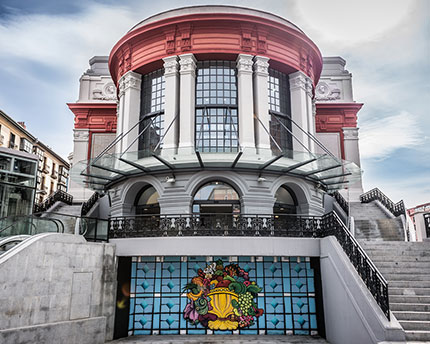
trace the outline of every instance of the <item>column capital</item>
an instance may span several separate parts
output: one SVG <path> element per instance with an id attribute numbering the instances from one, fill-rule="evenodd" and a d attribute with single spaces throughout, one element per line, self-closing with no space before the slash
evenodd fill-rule
<path id="1" fill-rule="evenodd" d="M 181 75 L 186 74 L 192 74 L 194 77 L 197 65 L 196 63 L 196 59 L 193 54 L 182 54 L 184 55 L 179 55 L 180 73 Z"/>
<path id="2" fill-rule="evenodd" d="M 297 89 L 299 88 L 307 92 L 309 87 L 308 86 L 310 81 L 311 88 L 312 86 L 312 82 L 310 78 L 302 72 L 298 71 L 289 75 L 290 87 L 291 90 Z M 312 87 L 311 90 L 312 92 Z"/>
<path id="3" fill-rule="evenodd" d="M 164 71 L 164 76 L 167 77 L 173 75 L 175 76 L 178 75 L 179 69 L 178 56 L 174 55 L 175 56 L 171 56 L 163 58 L 164 64 L 163 63 Z"/>
<path id="4" fill-rule="evenodd" d="M 269 74 L 268 70 L 269 66 L 269 58 L 262 56 L 255 56 L 254 59 L 254 73 L 257 75 L 264 76 L 268 76 Z"/>
<path id="5" fill-rule="evenodd" d="M 140 91 L 141 87 L 141 81 L 142 77 L 141 74 L 131 71 L 129 71 L 123 75 L 119 81 L 119 98 L 124 95 L 125 92 L 130 88 L 132 88 Z"/>
<path id="6" fill-rule="evenodd" d="M 359 128 L 353 127 L 343 127 L 342 130 L 344 136 L 344 140 L 359 140 L 358 133 Z"/>
<path id="7" fill-rule="evenodd" d="M 89 129 L 73 129 L 74 133 L 73 134 L 74 138 L 74 142 L 87 142 L 89 139 Z"/>
<path id="8" fill-rule="evenodd" d="M 242 73 L 247 73 L 252 74 L 253 64 L 253 57 L 252 55 L 244 54 L 239 54 L 236 61 L 237 63 L 237 69 L 239 74 Z"/>

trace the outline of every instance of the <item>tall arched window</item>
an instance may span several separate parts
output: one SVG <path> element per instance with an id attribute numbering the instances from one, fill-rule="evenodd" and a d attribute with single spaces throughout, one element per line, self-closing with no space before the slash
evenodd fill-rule
<path id="1" fill-rule="evenodd" d="M 136 209 L 136 215 L 155 215 L 160 214 L 160 209 L 158 201 L 159 196 L 157 192 L 154 187 L 149 185 L 142 188 L 137 195 L 135 203 Z"/>
<path id="2" fill-rule="evenodd" d="M 160 140 L 164 132 L 164 108 L 165 90 L 164 69 L 160 69 L 143 76 L 142 80 L 141 95 L 141 106 L 140 119 L 144 120 L 140 123 L 139 134 L 144 130 L 143 134 L 139 137 L 139 150 L 147 153 L 146 155 L 150 155 L 157 147 L 157 150 L 161 148 L 162 144 L 159 145 Z"/>
<path id="3" fill-rule="evenodd" d="M 196 105 L 195 146 L 197 151 L 204 152 L 237 152 L 239 145 L 238 137 L 239 133 L 238 122 L 237 93 L 237 75 L 235 62 L 213 60 L 215 61 L 198 61 L 197 66 L 196 91 Z"/>
<path id="4" fill-rule="evenodd" d="M 288 75 L 270 68 L 269 71 L 268 88 L 269 96 L 270 128 L 270 133 L 282 151 L 292 150 L 292 136 L 287 130 L 292 131 L 291 119 L 290 92 L 289 80 Z M 279 151 L 279 149 L 271 139 L 271 147 L 273 151 Z"/>
<path id="5" fill-rule="evenodd" d="M 240 197 L 233 187 L 226 183 L 218 181 L 213 181 L 202 186 L 197 192 L 194 197 L 193 208 L 193 213 L 199 214 L 210 213 L 215 213 L 240 214 Z"/>
<path id="6" fill-rule="evenodd" d="M 295 195 L 293 191 L 288 187 L 283 185 L 277 191 L 275 195 L 276 200 L 275 203 L 273 213 L 276 214 L 297 214 L 297 200 Z"/>

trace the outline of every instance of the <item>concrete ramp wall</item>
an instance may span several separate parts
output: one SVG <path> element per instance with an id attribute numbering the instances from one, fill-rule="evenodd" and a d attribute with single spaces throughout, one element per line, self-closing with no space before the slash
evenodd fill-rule
<path id="1" fill-rule="evenodd" d="M 114 246 L 109 244 L 87 243 L 83 237 L 67 234 L 45 233 L 33 237 L 3 254 L 0 259 L 0 343 L 8 344 L 61 343 L 88 343 L 97 344 L 112 339 L 114 318 L 116 291 L 116 263 Z"/>

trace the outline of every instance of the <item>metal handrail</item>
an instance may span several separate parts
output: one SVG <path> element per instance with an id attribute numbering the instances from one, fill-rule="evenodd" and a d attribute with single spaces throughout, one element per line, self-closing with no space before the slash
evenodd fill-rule
<path id="1" fill-rule="evenodd" d="M 73 203 L 73 196 L 61 190 L 57 190 L 47 198 L 44 202 L 37 204 L 34 205 L 34 213 L 38 213 L 43 212 L 47 210 L 51 207 L 58 201 L 60 201 L 70 205 Z"/>
<path id="2" fill-rule="evenodd" d="M 349 205 L 348 201 L 346 201 L 344 197 L 337 191 L 335 191 L 332 195 L 341 208 L 345 211 L 346 215 L 349 216 Z"/>
<path id="3" fill-rule="evenodd" d="M 384 206 L 388 210 L 395 216 L 405 215 L 405 208 L 403 200 L 398 201 L 400 202 L 395 203 L 380 190 L 377 188 L 375 188 L 365 193 L 360 196 L 360 201 L 363 203 L 368 203 L 377 200 L 381 202 Z"/>

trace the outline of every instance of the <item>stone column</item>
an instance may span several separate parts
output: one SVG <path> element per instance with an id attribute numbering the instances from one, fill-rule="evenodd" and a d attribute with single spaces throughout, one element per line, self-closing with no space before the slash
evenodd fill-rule
<path id="1" fill-rule="evenodd" d="M 74 129 L 74 142 L 73 157 L 72 166 L 76 164 L 81 161 L 88 161 L 89 133 L 89 129 Z M 81 202 L 85 201 L 92 195 L 93 191 L 89 189 L 83 187 L 83 185 L 75 182 L 72 178 L 69 178 L 69 184 L 68 191 L 74 198 L 74 202 Z"/>
<path id="2" fill-rule="evenodd" d="M 292 131 L 295 138 L 293 136 L 293 150 L 296 151 L 307 151 L 303 146 L 309 149 L 309 138 L 305 133 L 297 128 L 297 125 L 301 127 L 305 132 L 308 132 L 308 107 L 307 82 L 308 77 L 300 71 L 298 71 L 289 75 L 290 87 L 291 111 L 292 119 L 298 125 L 292 124 Z M 299 144 L 297 140 L 301 141 Z"/>
<path id="3" fill-rule="evenodd" d="M 253 55 L 239 54 L 237 60 L 238 82 L 238 105 L 239 127 L 239 139 L 241 147 L 251 154 L 255 152 L 255 141 L 254 120 L 253 116 L 254 112 L 253 95 L 253 69 L 252 71 L 253 64 Z"/>
<path id="4" fill-rule="evenodd" d="M 358 128 L 354 127 L 344 127 L 342 129 L 344 138 L 343 142 L 345 155 L 345 160 L 355 163 L 359 167 L 361 166 L 359 149 L 359 145 Z M 348 185 L 349 191 L 349 200 L 355 202 L 361 201 L 359 197 L 363 192 L 362 180 L 360 176 L 359 180 L 352 184 Z"/>
<path id="5" fill-rule="evenodd" d="M 118 119 L 121 124 L 122 121 L 122 130 L 124 134 L 132 128 L 139 121 L 140 117 L 141 89 L 141 75 L 132 71 L 129 71 L 120 78 L 119 83 L 119 114 Z M 120 148 L 120 153 L 124 152 L 134 139 L 138 136 L 140 127 L 138 124 L 133 130 L 122 138 Z M 138 152 L 138 140 L 136 140 L 130 148 L 128 148 L 127 152 Z"/>
<path id="6" fill-rule="evenodd" d="M 185 54 L 179 56 L 180 72 L 180 86 L 179 97 L 180 103 L 179 142 L 178 154 L 189 154 L 194 153 L 195 147 L 195 94 L 196 60 L 193 54 Z"/>
<path id="7" fill-rule="evenodd" d="M 164 137 L 162 154 L 172 154 L 176 153 L 177 146 L 178 142 L 179 118 L 174 119 L 178 115 L 179 95 L 179 67 L 178 58 L 177 55 L 163 58 L 164 64 L 165 91 L 164 120 Z"/>
<path id="8" fill-rule="evenodd" d="M 270 137 L 267 131 L 270 131 L 270 117 L 269 112 L 268 89 L 268 78 L 269 58 L 261 56 L 254 56 L 254 105 L 255 115 L 259 118 L 255 120 L 255 137 L 257 149 L 259 154 L 270 151 Z"/>
<path id="9" fill-rule="evenodd" d="M 313 92 L 312 94 L 313 88 L 313 83 L 311 79 L 307 77 L 306 80 L 306 93 L 307 111 L 308 127 L 308 131 L 311 135 L 316 136 L 315 121 L 314 113 Z M 309 148 L 312 152 L 315 152 L 315 142 L 309 137 L 308 136 Z"/>

